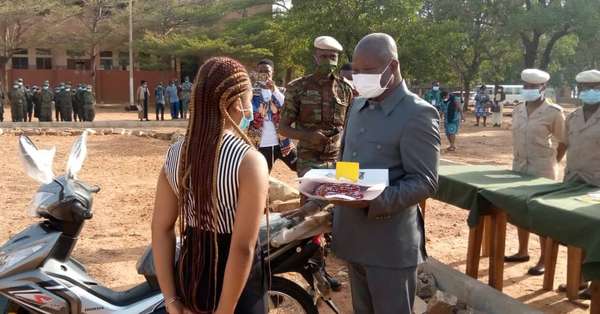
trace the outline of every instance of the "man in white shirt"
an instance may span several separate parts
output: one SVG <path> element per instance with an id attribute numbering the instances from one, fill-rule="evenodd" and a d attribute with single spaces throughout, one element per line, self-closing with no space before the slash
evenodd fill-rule
<path id="1" fill-rule="evenodd" d="M 297 152 L 293 143 L 290 139 L 282 137 L 278 134 L 278 129 L 280 118 L 280 111 L 284 103 L 284 89 L 276 86 L 272 79 L 274 69 L 274 65 L 272 61 L 268 59 L 263 59 L 257 63 L 257 79 L 254 85 L 253 96 L 252 100 L 254 112 L 254 119 L 250 126 L 248 133 L 253 142 L 259 150 L 265 157 L 268 163 L 269 171 L 271 170 L 275 161 L 279 159 L 283 161 L 291 170 L 296 171 Z"/>

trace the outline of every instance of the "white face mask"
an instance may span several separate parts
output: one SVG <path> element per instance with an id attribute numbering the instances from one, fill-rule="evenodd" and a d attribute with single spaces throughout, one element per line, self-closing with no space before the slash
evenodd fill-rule
<path id="1" fill-rule="evenodd" d="M 272 98 L 272 91 L 269 89 L 261 89 L 261 94 L 264 101 L 270 101 Z"/>
<path id="2" fill-rule="evenodd" d="M 541 98 L 542 96 L 542 94 L 539 89 L 522 89 L 521 94 L 521 95 L 526 102 L 530 102 L 535 101 Z"/>
<path id="3" fill-rule="evenodd" d="M 381 73 L 377 74 L 353 74 L 353 82 L 356 89 L 360 96 L 367 98 L 375 98 L 381 95 L 387 88 L 393 77 L 392 74 L 387 82 L 383 88 L 380 83 L 383 75 L 388 68 L 391 63 L 389 63 L 386 67 Z"/>

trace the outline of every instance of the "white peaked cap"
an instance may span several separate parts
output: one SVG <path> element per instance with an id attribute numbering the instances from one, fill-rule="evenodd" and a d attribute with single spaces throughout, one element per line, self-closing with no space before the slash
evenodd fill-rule
<path id="1" fill-rule="evenodd" d="M 321 37 L 317 37 L 314 41 L 314 47 L 318 49 L 327 50 L 331 50 L 339 52 L 343 52 L 343 48 L 341 44 L 334 38 L 330 36 L 319 36 Z"/>
<path id="2" fill-rule="evenodd" d="M 541 70 L 535 69 L 526 69 L 522 71 L 521 76 L 522 81 L 532 84 L 542 84 L 548 82 L 550 78 L 550 75 L 546 72 Z"/>
<path id="3" fill-rule="evenodd" d="M 576 77 L 576 81 L 579 83 L 599 83 L 600 81 L 600 71 L 593 69 L 595 70 L 590 70 L 579 73 Z"/>

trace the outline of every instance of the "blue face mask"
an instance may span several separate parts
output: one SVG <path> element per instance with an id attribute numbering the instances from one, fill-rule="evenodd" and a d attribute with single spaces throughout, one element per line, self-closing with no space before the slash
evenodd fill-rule
<path id="1" fill-rule="evenodd" d="M 242 115 L 243 113 L 242 119 L 239 125 L 240 129 L 245 130 L 249 129 L 250 123 L 254 120 L 253 109 L 251 105 L 249 110 L 242 110 Z M 250 118 L 246 117 L 246 112 L 250 112 Z"/>
<path id="2" fill-rule="evenodd" d="M 580 92 L 579 98 L 582 102 L 584 106 L 587 105 L 595 104 L 600 103 L 600 89 L 592 89 L 588 90 L 585 90 Z"/>

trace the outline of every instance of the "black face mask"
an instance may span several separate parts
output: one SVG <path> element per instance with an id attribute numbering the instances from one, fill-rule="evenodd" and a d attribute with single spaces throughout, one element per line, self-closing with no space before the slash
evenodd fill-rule
<path id="1" fill-rule="evenodd" d="M 333 73 L 337 68 L 337 61 L 334 61 L 330 59 L 321 59 L 319 63 L 319 60 L 314 61 L 317 63 L 315 73 L 326 75 Z"/>

